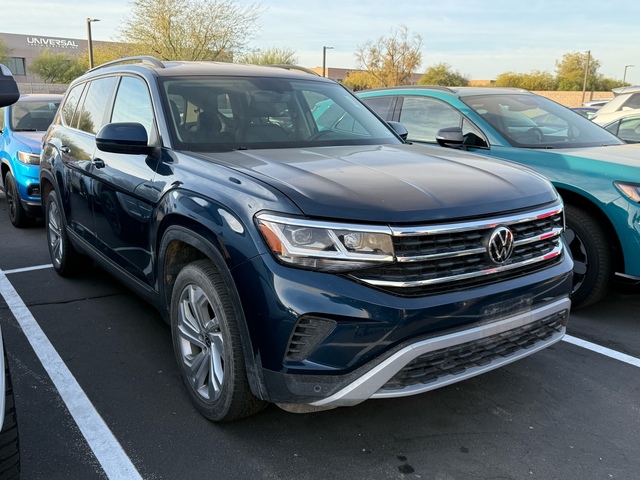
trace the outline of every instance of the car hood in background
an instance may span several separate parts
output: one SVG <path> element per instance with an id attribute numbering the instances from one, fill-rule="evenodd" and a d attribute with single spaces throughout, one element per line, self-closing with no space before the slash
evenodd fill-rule
<path id="1" fill-rule="evenodd" d="M 401 145 L 397 146 L 360 146 L 311 148 L 307 149 L 245 150 L 226 153 L 201 154 L 206 158 L 220 162 L 271 185 L 287 195 L 306 215 L 334 219 L 390 223 L 437 221 L 450 221 L 530 208 L 533 205 L 542 205 L 557 200 L 556 192 L 544 178 L 525 167 L 468 153 L 434 147 Z"/>
<path id="2" fill-rule="evenodd" d="M 42 146 L 44 132 L 40 131 L 35 132 L 12 132 L 11 136 L 12 135 L 15 140 L 22 143 L 31 150 L 31 152 L 36 154 L 40 153 Z"/>
<path id="3" fill-rule="evenodd" d="M 547 153 L 599 161 L 603 161 L 608 163 L 633 167 L 640 167 L 640 144 L 624 144 L 622 145 L 616 145 L 593 147 L 562 149 L 555 149 L 543 150 Z"/>

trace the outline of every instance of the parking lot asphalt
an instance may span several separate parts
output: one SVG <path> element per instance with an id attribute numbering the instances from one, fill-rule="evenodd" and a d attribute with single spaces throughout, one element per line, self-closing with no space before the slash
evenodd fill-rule
<path id="1" fill-rule="evenodd" d="M 230 424 L 216 425 L 201 417 L 192 407 L 182 385 L 173 354 L 169 328 L 156 311 L 97 267 L 74 279 L 60 278 L 50 266 L 43 223 L 18 231 L 8 222 L 4 194 L 0 192 L 0 321 L 12 372 L 18 415 L 23 479 L 286 479 L 563 479 L 640 479 L 640 289 L 618 286 L 602 303 L 571 313 L 567 339 L 537 354 L 484 375 L 422 395 L 390 400 L 371 400 L 355 407 L 310 414 L 291 414 L 272 406 L 260 414 Z"/>

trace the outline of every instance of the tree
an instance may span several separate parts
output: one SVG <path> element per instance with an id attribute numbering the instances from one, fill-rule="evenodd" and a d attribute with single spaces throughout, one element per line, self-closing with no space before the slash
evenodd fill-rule
<path id="1" fill-rule="evenodd" d="M 93 62 L 94 66 L 98 66 L 104 63 L 126 57 L 144 55 L 151 55 L 152 52 L 144 50 L 141 46 L 124 43 L 102 43 L 93 45 Z M 79 63 L 85 71 L 89 69 L 88 51 L 85 51 L 79 58 Z"/>
<path id="2" fill-rule="evenodd" d="M 380 85 L 376 78 L 369 72 L 358 70 L 349 72 L 342 82 L 344 85 L 354 91 L 369 89 L 379 87 Z"/>
<path id="3" fill-rule="evenodd" d="M 0 38 L 0 63 L 6 64 L 9 59 L 11 54 L 11 50 L 8 45 L 4 39 Z"/>
<path id="4" fill-rule="evenodd" d="M 552 91 L 557 89 L 557 80 L 551 73 L 543 71 L 535 70 L 527 74 L 523 73 L 508 72 L 498 75 L 494 83 L 494 86 L 499 87 L 513 87 L 536 91 Z"/>
<path id="5" fill-rule="evenodd" d="M 46 83 L 52 83 L 65 84 L 69 83 L 82 74 L 85 70 L 80 63 L 79 59 L 63 52 L 53 52 L 47 49 L 34 58 L 29 68 L 30 73 L 41 79 Z"/>
<path id="6" fill-rule="evenodd" d="M 271 47 L 263 50 L 259 49 L 252 50 L 241 57 L 237 60 L 241 63 L 260 65 L 275 65 L 279 64 L 290 65 L 296 65 L 299 61 L 294 51 L 286 47 L 281 48 L 277 47 Z"/>
<path id="7" fill-rule="evenodd" d="M 588 54 L 580 52 L 570 52 L 564 54 L 561 60 L 556 60 L 556 73 L 558 84 L 558 89 L 566 91 L 579 91 L 583 89 Z M 600 61 L 592 57 L 589 57 L 589 63 L 587 79 L 587 90 L 595 90 L 596 85 L 599 78 L 598 71 L 601 65 Z"/>
<path id="8" fill-rule="evenodd" d="M 468 75 L 464 75 L 457 71 L 452 71 L 452 67 L 448 63 L 441 62 L 429 67 L 418 82 L 418 85 L 428 85 L 451 86 L 468 86 L 469 82 Z"/>
<path id="9" fill-rule="evenodd" d="M 233 0 L 132 0 L 130 15 L 125 21 L 120 32 L 120 40 L 125 43 L 133 44 L 163 60 L 208 60 L 229 61 L 243 50 L 255 30 L 263 8 L 258 4 L 242 5 Z"/>
<path id="10" fill-rule="evenodd" d="M 413 73 L 421 65 L 422 55 L 420 51 L 422 44 L 422 38 L 416 34 L 410 36 L 407 27 L 402 25 L 395 30 L 389 37 L 381 36 L 375 42 L 369 41 L 359 47 L 355 55 L 357 68 L 369 73 L 374 84 L 370 87 L 381 87 L 403 85 L 409 84 Z"/>

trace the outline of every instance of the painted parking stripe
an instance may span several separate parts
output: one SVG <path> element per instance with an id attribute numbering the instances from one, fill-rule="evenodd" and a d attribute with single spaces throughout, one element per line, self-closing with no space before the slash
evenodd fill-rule
<path id="1" fill-rule="evenodd" d="M 564 335 L 563 341 L 567 342 L 609 357 L 629 364 L 640 368 L 640 359 L 614 350 L 568 335 Z"/>
<path id="2" fill-rule="evenodd" d="M 10 270 L 5 270 L 4 273 L 6 275 L 16 273 L 21 273 L 25 272 L 38 270 L 50 268 L 54 268 L 52 264 L 47 264 L 43 265 L 29 267 Z"/>
<path id="3" fill-rule="evenodd" d="M 72 416 L 107 476 L 111 480 L 137 480 L 142 478 L 120 444 L 84 392 L 63 361 L 7 278 L 4 272 L 0 269 L 0 293 L 19 324 L 43 366 L 49 375 Z"/>

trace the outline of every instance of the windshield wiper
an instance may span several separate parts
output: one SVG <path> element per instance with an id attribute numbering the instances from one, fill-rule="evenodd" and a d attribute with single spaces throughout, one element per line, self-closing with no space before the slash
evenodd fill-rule
<path id="1" fill-rule="evenodd" d="M 15 129 L 12 131 L 17 132 L 36 132 L 39 130 L 35 129 L 23 128 L 21 129 Z"/>

